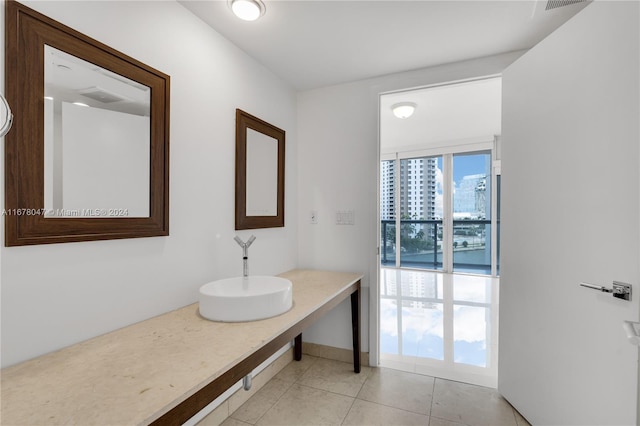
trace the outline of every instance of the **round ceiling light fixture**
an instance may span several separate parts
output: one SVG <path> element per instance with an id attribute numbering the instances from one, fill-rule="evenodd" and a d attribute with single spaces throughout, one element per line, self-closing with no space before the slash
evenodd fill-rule
<path id="1" fill-rule="evenodd" d="M 266 9 L 264 3 L 260 0 L 229 0 L 229 4 L 231 9 L 236 16 L 241 19 L 247 21 L 254 21 L 261 17 L 265 13 Z"/>
<path id="2" fill-rule="evenodd" d="M 412 102 L 401 102 L 394 104 L 391 108 L 393 113 L 396 117 L 401 119 L 405 119 L 413 115 L 417 105 Z"/>

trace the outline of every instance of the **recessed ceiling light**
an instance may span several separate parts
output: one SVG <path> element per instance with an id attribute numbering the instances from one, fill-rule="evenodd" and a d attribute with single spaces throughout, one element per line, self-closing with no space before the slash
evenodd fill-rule
<path id="1" fill-rule="evenodd" d="M 396 117 L 401 119 L 405 119 L 411 116 L 414 112 L 416 108 L 416 104 L 411 102 L 401 102 L 394 104 L 391 108 L 393 113 Z"/>
<path id="2" fill-rule="evenodd" d="M 230 7 L 234 14 L 239 18 L 246 21 L 252 21 L 256 20 L 265 14 L 266 8 L 264 4 L 261 0 L 229 0 Z"/>

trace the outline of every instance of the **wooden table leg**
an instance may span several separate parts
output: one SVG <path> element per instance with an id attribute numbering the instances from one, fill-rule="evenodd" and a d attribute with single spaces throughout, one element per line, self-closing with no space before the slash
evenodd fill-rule
<path id="1" fill-rule="evenodd" d="M 294 342 L 294 360 L 296 361 L 300 361 L 302 357 L 302 335 L 301 333 L 295 337 Z"/>
<path id="2" fill-rule="evenodd" d="M 351 294 L 351 304 L 352 326 L 353 349 L 354 369 L 355 373 L 360 373 L 361 367 L 361 361 L 360 357 L 361 353 L 360 346 L 360 308 L 361 310 L 360 301 L 360 287 L 356 291 Z"/>

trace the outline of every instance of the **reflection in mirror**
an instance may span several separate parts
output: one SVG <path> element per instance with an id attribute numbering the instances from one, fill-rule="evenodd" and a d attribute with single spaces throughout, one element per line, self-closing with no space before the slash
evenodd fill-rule
<path id="1" fill-rule="evenodd" d="M 248 127 L 246 139 L 246 216 L 277 216 L 277 189 L 278 141 L 274 138 L 256 131 Z"/>
<path id="2" fill-rule="evenodd" d="M 16 117 L 12 130 L 5 138 L 5 211 L 12 212 L 5 217 L 5 246 L 14 246 L 161 236 L 169 235 L 169 168 L 170 76 L 29 8 L 14 0 L 5 1 L 5 83 L 6 97 Z"/>
<path id="3" fill-rule="evenodd" d="M 45 44 L 44 51 L 45 104 L 44 166 L 45 180 L 45 217 L 101 217 L 103 212 L 121 217 L 149 217 L 150 153 L 150 88 Z"/>

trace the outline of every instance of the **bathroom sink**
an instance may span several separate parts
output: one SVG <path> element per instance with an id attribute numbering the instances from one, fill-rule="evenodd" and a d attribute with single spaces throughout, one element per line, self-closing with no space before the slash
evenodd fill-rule
<path id="1" fill-rule="evenodd" d="M 259 320 L 276 316 L 288 311 L 292 306 L 292 282 L 284 278 L 269 276 L 249 276 L 247 277 L 236 277 L 209 282 L 201 287 L 199 293 L 199 313 L 205 318 L 213 321 L 232 322 L 239 322 Z"/>

